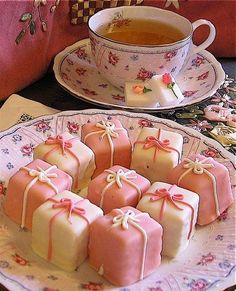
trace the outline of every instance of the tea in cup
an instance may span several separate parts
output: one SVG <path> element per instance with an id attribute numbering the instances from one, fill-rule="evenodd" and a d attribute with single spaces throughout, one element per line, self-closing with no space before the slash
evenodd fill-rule
<path id="1" fill-rule="evenodd" d="M 111 8 L 103 10 L 97 13 L 90 18 L 88 23 L 92 54 L 99 72 L 113 85 L 121 89 L 124 88 L 125 82 L 138 80 L 145 81 L 158 74 L 170 73 L 175 77 L 183 66 L 186 60 L 191 54 L 195 54 L 205 49 L 214 41 L 215 35 L 215 27 L 211 22 L 201 19 L 192 23 L 187 19 L 173 12 L 154 7 L 140 6 L 125 6 L 123 7 Z M 192 42 L 193 31 L 201 25 L 208 25 L 210 29 L 207 39 L 200 46 L 194 46 Z"/>

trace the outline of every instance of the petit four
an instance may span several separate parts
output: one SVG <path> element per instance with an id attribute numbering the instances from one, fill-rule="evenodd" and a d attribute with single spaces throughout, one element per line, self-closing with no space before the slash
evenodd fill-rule
<path id="1" fill-rule="evenodd" d="M 207 158 L 199 154 L 193 154 L 193 155 L 185 159 L 169 173 L 169 183 L 174 184 L 194 192 L 198 194 L 200 198 L 197 224 L 201 225 L 205 225 L 212 222 L 227 208 L 232 204 L 233 198 L 228 169 L 222 164 L 209 157 Z"/>
<path id="2" fill-rule="evenodd" d="M 126 104 L 127 106 L 138 107 L 150 107 L 154 108 L 158 106 L 159 106 L 158 100 L 157 99 L 155 95 L 149 87 L 148 84 L 141 82 L 126 82 L 125 85 L 125 98 Z"/>
<path id="3" fill-rule="evenodd" d="M 84 199 L 77 195 L 69 191 L 65 191 L 49 199 L 34 212 L 32 230 L 32 247 L 35 253 L 66 271 L 73 271 L 86 259 L 89 237 L 89 227 L 91 223 L 99 217 L 103 215 L 102 210 L 98 207 L 90 203 L 88 199 Z"/>
<path id="4" fill-rule="evenodd" d="M 181 102 L 184 98 L 183 94 L 182 94 L 180 89 L 176 83 L 176 82 L 171 74 L 167 73 L 166 73 L 162 75 L 155 75 L 149 80 L 149 84 L 154 94 L 161 106 L 166 106 L 172 104 L 177 104 Z"/>
<path id="5" fill-rule="evenodd" d="M 34 150 L 34 158 L 39 158 L 49 163 L 57 165 L 59 168 L 67 173 L 73 178 L 72 191 L 77 192 L 81 189 L 87 186 L 90 180 L 95 168 L 94 155 L 91 149 L 84 144 L 76 137 L 67 132 L 62 134 L 55 137 L 50 137 L 44 142 L 38 145 Z"/>
<path id="6" fill-rule="evenodd" d="M 71 189 L 72 180 L 70 176 L 53 165 L 53 166 L 41 160 L 37 159 L 30 163 L 25 167 L 23 167 L 10 178 L 4 203 L 4 208 L 5 212 L 9 217 L 23 228 L 31 229 L 33 212 L 43 203 L 49 198 L 62 191 Z"/>
<path id="7" fill-rule="evenodd" d="M 108 214 L 99 218 L 91 224 L 90 232 L 89 251 L 89 262 L 91 266 L 112 283 L 120 286 L 129 285 L 143 279 L 145 277 L 154 271 L 160 265 L 161 259 L 160 253 L 162 246 L 162 226 L 150 217 L 147 213 L 143 213 L 132 207 L 125 207 L 120 209 L 114 209 Z"/>
<path id="8" fill-rule="evenodd" d="M 173 132 L 168 131 L 158 128 L 150 128 L 144 127 L 140 132 L 137 140 L 134 144 L 134 148 L 132 156 L 131 169 L 133 169 L 143 176 L 147 178 L 152 182 L 160 181 L 163 182 L 167 182 L 167 176 L 170 170 L 176 166 L 179 162 L 181 157 L 182 152 L 183 138 L 180 134 Z"/>
<path id="9" fill-rule="evenodd" d="M 112 120 L 106 121 L 96 122 L 84 124 L 81 131 L 82 136 L 82 140 L 86 145 L 92 149 L 95 155 L 95 159 L 96 167 L 93 177 L 95 177 L 101 173 L 106 169 L 110 168 L 114 165 L 120 165 L 129 168 L 131 159 L 132 146 L 130 141 L 126 129 L 122 125 L 118 119 L 113 118 Z"/>
<path id="10" fill-rule="evenodd" d="M 143 196 L 137 205 L 137 209 L 149 213 L 150 216 L 163 226 L 163 244 L 162 255 L 173 257 L 177 256 L 181 252 L 186 249 L 192 236 L 194 234 L 198 211 L 199 197 L 196 193 L 190 191 L 179 187 L 178 186 L 160 182 L 155 182 Z"/>
<path id="11" fill-rule="evenodd" d="M 131 206 L 135 207 L 140 199 L 142 194 L 147 191 L 150 186 L 150 181 L 138 174 L 134 170 L 130 170 L 121 166 L 116 165 L 106 170 L 95 178 L 89 183 L 88 189 L 88 193 L 87 197 L 90 201 L 98 206 L 103 209 L 104 213 L 109 213 L 112 209 L 116 208 L 120 208 L 126 206 Z"/>

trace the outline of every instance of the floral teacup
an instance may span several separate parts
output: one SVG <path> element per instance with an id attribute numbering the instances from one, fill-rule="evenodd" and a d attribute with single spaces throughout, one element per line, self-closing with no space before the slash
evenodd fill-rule
<path id="1" fill-rule="evenodd" d="M 88 24 L 92 53 L 97 67 L 99 71 L 110 83 L 119 88 L 123 89 L 125 82 L 129 81 L 140 80 L 145 81 L 156 74 L 170 73 L 175 77 L 181 69 L 187 57 L 191 54 L 195 54 L 207 48 L 213 41 L 215 37 L 215 28 L 211 22 L 201 19 L 192 23 L 187 19 L 175 13 L 157 8 L 153 7 L 138 6 L 124 7 L 113 8 L 102 10 L 91 17 Z M 167 23 L 179 29 L 184 35 L 183 39 L 174 43 L 158 45 L 137 45 L 118 42 L 105 37 L 97 32 L 100 27 L 107 24 L 108 28 L 112 24 L 121 27 L 130 23 L 134 18 L 139 19 L 152 19 Z M 201 25 L 208 25 L 210 29 L 209 35 L 205 41 L 197 47 L 192 45 L 192 36 L 195 29 Z"/>

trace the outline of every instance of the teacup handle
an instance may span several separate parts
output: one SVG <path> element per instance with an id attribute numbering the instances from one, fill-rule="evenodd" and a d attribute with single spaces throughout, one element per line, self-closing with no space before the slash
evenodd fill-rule
<path id="1" fill-rule="evenodd" d="M 210 30 L 208 37 L 203 43 L 197 46 L 193 47 L 190 53 L 190 55 L 192 55 L 196 54 L 210 46 L 211 44 L 214 40 L 216 35 L 216 31 L 215 27 L 210 21 L 202 19 L 200 19 L 192 23 L 193 31 L 194 32 L 198 27 L 202 25 L 206 25 L 209 26 Z"/>

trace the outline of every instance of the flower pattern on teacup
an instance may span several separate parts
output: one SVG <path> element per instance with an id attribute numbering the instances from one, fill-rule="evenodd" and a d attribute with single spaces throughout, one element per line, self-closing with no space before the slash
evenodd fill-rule
<path id="1" fill-rule="evenodd" d="M 173 50 L 175 51 L 171 51 L 164 54 L 164 60 L 165 58 L 168 62 L 169 61 L 174 57 L 177 55 L 177 50 Z"/>
<path id="2" fill-rule="evenodd" d="M 148 79 L 151 79 L 153 77 L 154 73 L 145 69 L 143 66 L 142 68 L 140 68 L 138 73 L 136 79 L 140 80 L 145 81 Z"/>
<path id="3" fill-rule="evenodd" d="M 115 54 L 110 51 L 108 56 L 109 62 L 110 64 L 114 66 L 118 63 L 119 59 L 120 58 L 116 55 L 118 54 Z"/>

